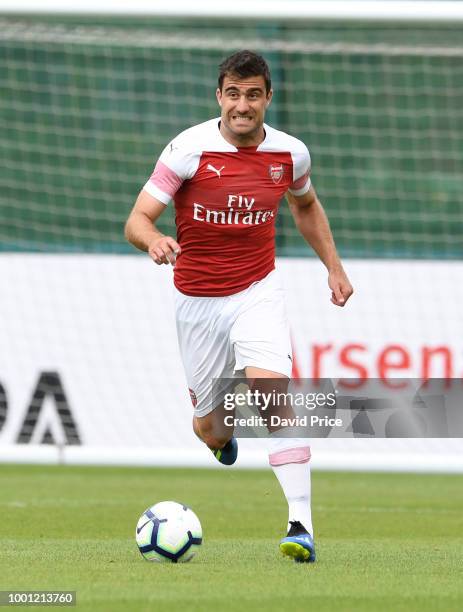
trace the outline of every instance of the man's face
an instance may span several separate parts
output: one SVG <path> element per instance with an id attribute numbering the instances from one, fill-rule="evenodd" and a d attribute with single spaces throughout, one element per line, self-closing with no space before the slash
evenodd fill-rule
<path id="1" fill-rule="evenodd" d="M 263 76 L 256 76 L 243 79 L 233 75 L 224 77 L 222 92 L 218 88 L 216 93 L 218 102 L 221 107 L 221 120 L 224 127 L 229 134 L 239 140 L 251 139 L 260 133 L 263 123 L 266 109 L 272 97 L 272 90 L 266 95 L 265 81 Z"/>

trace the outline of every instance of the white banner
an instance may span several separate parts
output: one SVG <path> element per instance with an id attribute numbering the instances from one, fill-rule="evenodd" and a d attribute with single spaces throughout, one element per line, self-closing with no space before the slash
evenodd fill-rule
<path id="1" fill-rule="evenodd" d="M 42 255 L 4 254 L 0 256 L 0 270 L 3 286 L 0 308 L 0 460 L 175 465 L 217 465 L 211 454 L 195 437 L 191 429 L 192 408 L 178 353 L 172 303 L 172 270 L 154 265 L 147 256 Z M 356 291 L 345 309 L 332 306 L 324 267 L 315 259 L 280 259 L 277 263 L 285 286 L 294 347 L 295 366 L 301 376 L 340 377 L 461 377 L 463 370 L 463 320 L 460 313 L 463 264 L 456 262 L 378 261 L 346 261 L 346 266 Z M 314 467 L 341 469 L 408 469 L 463 471 L 463 444 L 461 440 L 314 440 L 313 447 Z M 267 453 L 254 440 L 241 440 L 239 466 L 265 466 Z"/>

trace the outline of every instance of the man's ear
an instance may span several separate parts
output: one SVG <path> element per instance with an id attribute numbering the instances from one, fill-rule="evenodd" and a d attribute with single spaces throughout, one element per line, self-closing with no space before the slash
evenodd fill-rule
<path id="1" fill-rule="evenodd" d="M 267 109 L 270 105 L 273 95 L 273 89 L 271 89 L 268 94 L 267 97 L 266 107 Z"/>
<path id="2" fill-rule="evenodd" d="M 220 89 L 218 87 L 216 90 L 216 95 L 217 101 L 220 107 L 222 106 L 222 94 Z"/>

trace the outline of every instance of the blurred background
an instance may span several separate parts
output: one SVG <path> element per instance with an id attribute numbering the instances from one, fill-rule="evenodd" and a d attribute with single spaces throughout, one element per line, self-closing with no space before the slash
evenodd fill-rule
<path id="1" fill-rule="evenodd" d="M 281 203 L 277 235 L 278 263 L 286 288 L 298 376 L 425 377 L 461 378 L 463 370 L 463 323 L 461 314 L 463 235 L 463 14 L 460 3 L 414 2 L 414 10 L 405 11 L 399 2 L 324 3 L 322 10 L 311 2 L 293 1 L 281 7 L 271 2 L 231 8 L 229 14 L 202 2 L 195 8 L 175 1 L 162 8 L 138 1 L 120 11 L 120 3 L 64 8 L 53 1 L 31 9 L 31 3 L 0 4 L 0 263 L 2 286 L 0 309 L 0 460 L 179 465 L 213 465 L 213 460 L 191 432 L 191 406 L 177 348 L 171 297 L 171 270 L 156 267 L 124 241 L 123 228 L 127 215 L 165 145 L 184 128 L 219 115 L 215 95 L 219 62 L 234 51 L 247 47 L 263 54 L 270 64 L 275 94 L 266 122 L 305 141 L 312 155 L 312 180 L 327 211 L 337 244 L 357 293 L 344 311 L 330 305 L 325 270 L 298 234 L 285 201 Z M 463 470 L 461 440 L 372 440 L 360 435 L 358 440 L 314 440 L 314 466 L 357 469 Z M 264 466 L 266 455 L 249 440 L 243 443 L 241 466 Z M 160 224 L 162 231 L 174 235 L 173 206 L 169 206 Z"/>

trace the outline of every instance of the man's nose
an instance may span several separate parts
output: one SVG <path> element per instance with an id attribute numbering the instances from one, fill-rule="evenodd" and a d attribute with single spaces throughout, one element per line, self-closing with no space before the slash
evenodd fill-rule
<path id="1" fill-rule="evenodd" d="M 241 96 L 238 101 L 236 109 L 239 112 L 244 113 L 248 111 L 249 109 L 249 104 L 246 97 L 245 96 Z"/>

